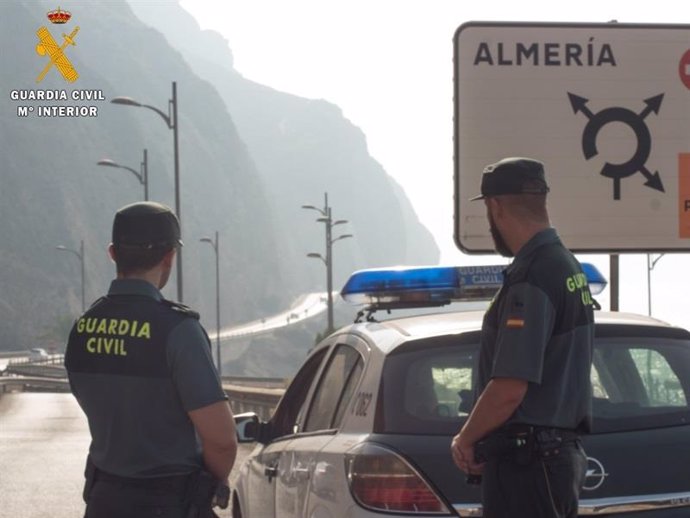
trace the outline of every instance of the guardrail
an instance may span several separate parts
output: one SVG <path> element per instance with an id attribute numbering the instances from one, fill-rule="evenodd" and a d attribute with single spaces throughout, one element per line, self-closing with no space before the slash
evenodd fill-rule
<path id="1" fill-rule="evenodd" d="M 16 357 L 9 357 L 8 366 L 25 365 L 29 364 L 34 365 L 64 365 L 64 354 L 52 354 L 44 357 L 36 358 L 26 355 Z"/>
<path id="2" fill-rule="evenodd" d="M 69 382 L 65 379 L 60 379 L 40 377 L 17 376 L 15 377 L 0 377 L 0 392 L 29 391 L 64 392 L 70 392 Z"/>
<path id="3" fill-rule="evenodd" d="M 224 383 L 223 388 L 227 395 L 234 414 L 245 412 L 254 412 L 263 420 L 268 420 L 272 414 L 279 401 L 285 392 L 285 388 L 270 388 L 243 386 Z"/>
<path id="4" fill-rule="evenodd" d="M 272 378 L 228 376 L 222 378 L 222 386 L 227 395 L 234 413 L 249 412 L 254 412 L 263 420 L 268 420 L 275 409 L 284 392 L 289 380 L 282 378 Z M 0 392 L 4 393 L 19 391 L 40 391 L 69 392 L 70 388 L 64 368 L 59 365 L 40 362 L 22 362 L 14 365 L 12 371 L 14 375 L 0 377 Z"/>

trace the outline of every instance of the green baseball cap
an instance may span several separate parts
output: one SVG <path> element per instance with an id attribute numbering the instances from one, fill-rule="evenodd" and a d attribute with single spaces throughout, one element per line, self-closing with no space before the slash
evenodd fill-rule
<path id="1" fill-rule="evenodd" d="M 138 202 L 127 205 L 118 210 L 113 221 L 112 236 L 112 243 L 117 247 L 121 246 L 147 248 L 154 248 L 177 247 L 182 246 L 179 220 L 170 208 L 160 203 L 148 202 Z"/>

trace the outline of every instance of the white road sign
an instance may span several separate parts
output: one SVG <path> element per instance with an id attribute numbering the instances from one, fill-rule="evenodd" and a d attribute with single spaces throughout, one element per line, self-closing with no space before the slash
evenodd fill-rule
<path id="1" fill-rule="evenodd" d="M 690 251 L 690 25 L 496 23 L 470 22 L 459 27 L 455 36 L 455 240 L 460 249 L 469 253 L 494 252 L 483 202 L 467 200 L 478 193 L 484 166 L 506 157 L 521 156 L 543 160 L 551 191 L 547 200 L 552 221 L 567 247 L 579 252 Z"/>

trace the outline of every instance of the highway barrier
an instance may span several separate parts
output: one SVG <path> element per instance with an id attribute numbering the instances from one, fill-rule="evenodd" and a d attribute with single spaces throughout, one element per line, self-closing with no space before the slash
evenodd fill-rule
<path id="1" fill-rule="evenodd" d="M 223 387 L 228 397 L 233 413 L 254 412 L 263 420 L 268 420 L 272 414 L 280 399 L 285 392 L 285 388 L 270 388 L 223 383 Z"/>
<path id="2" fill-rule="evenodd" d="M 289 380 L 282 378 L 273 378 L 230 376 L 223 376 L 222 381 L 222 386 L 227 395 L 231 406 L 234 413 L 254 412 L 263 420 L 268 420 L 272 414 L 285 391 Z M 0 376 L 0 392 L 29 391 L 43 391 L 66 392 L 70 390 L 65 371 L 61 360 L 50 359 L 39 361 L 20 361 L 14 362 L 8 366 L 5 376 Z"/>
<path id="3" fill-rule="evenodd" d="M 0 377 L 0 392 L 30 391 L 53 392 L 69 392 L 70 388 L 67 379 L 60 379 L 43 377 L 15 376 Z"/>

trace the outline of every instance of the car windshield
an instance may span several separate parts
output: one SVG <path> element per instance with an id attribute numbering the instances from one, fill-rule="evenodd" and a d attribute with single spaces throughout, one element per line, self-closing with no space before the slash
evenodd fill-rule
<path id="1" fill-rule="evenodd" d="M 591 377 L 593 390 L 593 433 L 649 429 L 690 423 L 690 341 L 686 338 L 643 336 L 629 331 L 616 336 L 615 332 L 597 333 Z M 387 357 L 382 379 L 383 403 L 380 407 L 379 431 L 383 433 L 401 433 L 450 435 L 455 434 L 468 415 L 474 402 L 474 392 L 478 360 L 479 332 L 458 336 L 449 336 L 409 342 Z"/>

